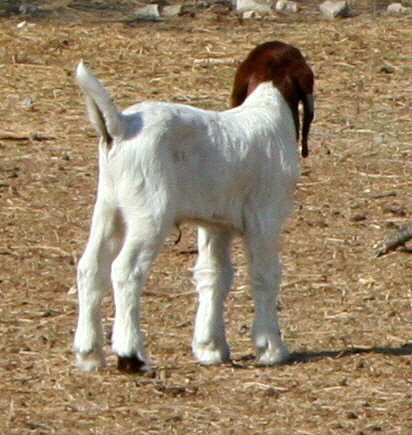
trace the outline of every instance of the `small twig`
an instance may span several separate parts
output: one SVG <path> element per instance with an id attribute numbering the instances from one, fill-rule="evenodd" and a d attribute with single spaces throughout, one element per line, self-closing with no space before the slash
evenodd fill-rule
<path id="1" fill-rule="evenodd" d="M 165 20 L 164 19 L 160 17 L 142 16 L 130 16 L 132 17 L 119 18 L 107 19 L 92 21 L 92 23 L 126 23 L 145 22 L 162 22 Z"/>
<path id="2" fill-rule="evenodd" d="M 411 252 L 404 246 L 406 242 L 412 239 L 412 224 L 408 224 L 399 230 L 392 233 L 383 241 L 378 243 L 375 247 L 374 253 L 374 257 L 378 257 L 386 254 L 390 251 L 395 249 L 401 246 L 405 247 L 405 251 Z"/>
<path id="3" fill-rule="evenodd" d="M 163 297 L 170 299 L 171 298 L 184 297 L 194 295 L 196 294 L 196 291 L 192 290 L 191 291 L 181 292 L 169 293 L 165 293 L 149 291 L 145 291 L 142 293 L 146 296 Z"/>
<path id="4" fill-rule="evenodd" d="M 56 139 L 55 137 L 51 136 L 46 136 L 36 132 L 28 135 L 17 135 L 9 133 L 4 133 L 0 134 L 0 140 L 6 140 L 17 141 L 21 140 L 38 141 Z"/>
<path id="5" fill-rule="evenodd" d="M 207 67 L 217 65 L 230 65 L 238 63 L 237 59 L 231 58 L 207 58 L 205 59 L 194 59 L 193 64 L 194 62 L 194 65 L 206 68 Z"/>
<path id="6" fill-rule="evenodd" d="M 176 228 L 178 232 L 178 236 L 174 242 L 174 246 L 178 245 L 181 240 L 182 237 L 182 233 L 181 229 L 179 225 L 176 225 Z"/>
<path id="7" fill-rule="evenodd" d="M 8 250 L 2 250 L 1 252 L 0 250 L 0 255 L 8 255 L 17 257 L 21 257 L 22 256 L 18 254 Z"/>
<path id="8" fill-rule="evenodd" d="M 49 246 L 41 245 L 30 245 L 28 246 L 16 246 L 10 247 L 14 250 L 37 251 L 51 251 L 55 253 L 57 255 L 61 257 L 68 257 L 72 258 L 74 256 L 73 255 L 66 251 L 58 247 Z M 11 255 L 15 255 L 19 255 L 12 252 L 5 252 L 6 254 Z"/>
<path id="9" fill-rule="evenodd" d="M 387 198 L 385 197 L 397 196 L 397 192 L 395 191 L 387 191 L 389 192 L 375 193 L 369 193 L 369 196 L 374 199 Z"/>

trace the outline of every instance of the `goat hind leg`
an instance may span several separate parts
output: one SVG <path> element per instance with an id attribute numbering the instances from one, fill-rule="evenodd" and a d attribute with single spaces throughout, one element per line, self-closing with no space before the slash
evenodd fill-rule
<path id="1" fill-rule="evenodd" d="M 229 232 L 199 228 L 198 235 L 199 256 L 195 268 L 194 277 L 196 284 L 199 299 L 199 303 L 196 316 L 192 347 L 195 357 L 204 364 L 211 364 L 229 360 L 230 356 L 229 346 L 226 341 L 223 313 L 224 309 L 224 302 L 230 288 L 233 276 L 233 270 L 230 258 L 230 247 L 232 236 Z"/>
<path id="2" fill-rule="evenodd" d="M 118 369 L 127 372 L 141 372 L 150 370 L 150 362 L 144 350 L 143 339 L 140 327 L 140 297 L 145 279 L 150 266 L 160 249 L 170 226 L 166 219 L 162 222 L 161 217 L 158 223 L 154 216 L 147 220 L 152 222 L 147 226 L 144 219 L 130 219 L 124 244 L 118 256 L 114 261 L 112 267 L 112 282 L 114 291 L 115 309 L 115 317 L 112 336 L 112 350 L 118 355 Z"/>
<path id="3" fill-rule="evenodd" d="M 278 321 L 276 301 L 279 288 L 280 274 L 280 267 L 277 231 L 269 233 L 248 235 L 245 240 L 246 244 L 246 249 L 248 257 L 250 278 L 255 307 L 255 316 L 252 328 L 252 339 L 257 350 L 257 362 L 264 365 L 270 365 L 284 362 L 289 359 L 289 353 L 286 346 L 283 342 L 281 336 Z"/>

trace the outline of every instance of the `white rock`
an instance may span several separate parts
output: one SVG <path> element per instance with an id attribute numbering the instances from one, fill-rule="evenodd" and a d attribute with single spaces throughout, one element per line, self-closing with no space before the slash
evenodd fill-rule
<path id="1" fill-rule="evenodd" d="M 340 1 L 336 2 L 334 1 L 326 0 L 325 2 L 319 5 L 319 9 L 323 14 L 329 18 L 344 17 L 349 17 L 349 5 L 348 1 Z"/>
<path id="2" fill-rule="evenodd" d="M 236 0 L 236 10 L 240 12 L 251 11 L 257 12 L 259 14 L 269 14 L 272 8 L 273 2 L 269 0 Z"/>
<path id="3" fill-rule="evenodd" d="M 76 286 L 72 286 L 68 291 L 67 294 L 69 295 L 73 295 L 77 294 L 77 288 Z"/>
<path id="4" fill-rule="evenodd" d="M 261 18 L 261 17 L 257 12 L 250 10 L 242 13 L 242 18 L 245 19 L 254 19 Z"/>
<path id="5" fill-rule="evenodd" d="M 179 4 L 174 4 L 172 5 L 167 5 L 163 7 L 161 11 L 161 15 L 167 17 L 171 17 L 181 15 L 183 12 L 183 5 Z"/>
<path id="6" fill-rule="evenodd" d="M 144 6 L 136 8 L 134 11 L 133 16 L 137 18 L 145 19 L 150 20 L 159 20 L 160 18 L 159 8 L 157 4 L 149 4 Z"/>
<path id="7" fill-rule="evenodd" d="M 25 107 L 28 107 L 32 106 L 33 102 L 33 98 L 30 96 L 26 97 L 25 97 L 21 103 L 21 105 Z"/>
<path id="8" fill-rule="evenodd" d="M 39 9 L 37 5 L 33 4 L 29 4 L 22 2 L 19 7 L 19 10 L 21 14 L 31 17 L 38 15 Z"/>
<path id="9" fill-rule="evenodd" d="M 278 0 L 275 7 L 276 11 L 282 13 L 297 13 L 299 9 L 298 5 L 295 2 L 287 0 Z"/>
<path id="10" fill-rule="evenodd" d="M 402 4 L 400 3 L 391 3 L 389 6 L 388 4 L 387 11 L 390 13 L 398 14 L 405 13 L 411 10 L 410 8 L 402 6 Z"/>

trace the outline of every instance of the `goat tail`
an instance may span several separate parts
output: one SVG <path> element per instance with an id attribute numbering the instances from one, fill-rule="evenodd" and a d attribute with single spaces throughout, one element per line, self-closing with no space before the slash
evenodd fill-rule
<path id="1" fill-rule="evenodd" d="M 106 144 L 110 144 L 114 137 L 122 137 L 124 133 L 124 126 L 122 116 L 116 107 L 103 85 L 97 79 L 87 68 L 82 59 L 78 65 L 76 71 L 76 79 L 78 84 L 85 96 L 86 100 L 88 116 L 91 122 Z"/>

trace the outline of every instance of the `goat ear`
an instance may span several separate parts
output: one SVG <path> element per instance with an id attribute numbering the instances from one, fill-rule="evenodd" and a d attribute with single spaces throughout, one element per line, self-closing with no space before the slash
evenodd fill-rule
<path id="1" fill-rule="evenodd" d="M 313 119 L 314 113 L 313 94 L 308 94 L 303 97 L 303 110 L 302 135 L 301 141 L 302 147 L 302 157 L 307 157 L 309 153 L 308 144 L 308 137 L 311 123 Z"/>
<path id="2" fill-rule="evenodd" d="M 308 144 L 308 137 L 310 128 L 314 115 L 314 105 L 313 92 L 314 76 L 312 71 L 309 66 L 305 62 L 302 66 L 298 71 L 297 76 L 297 80 L 300 88 L 301 94 L 301 100 L 303 104 L 302 137 L 301 136 L 302 154 L 303 157 L 307 157 L 309 153 Z"/>

